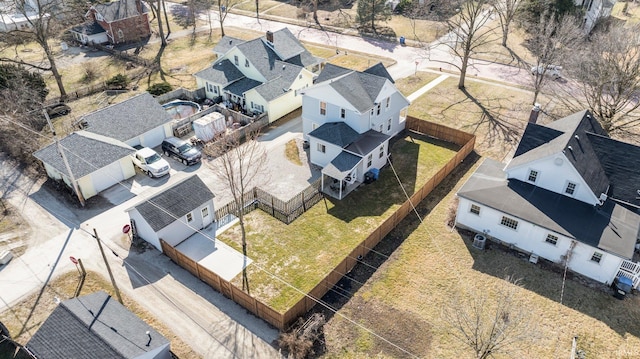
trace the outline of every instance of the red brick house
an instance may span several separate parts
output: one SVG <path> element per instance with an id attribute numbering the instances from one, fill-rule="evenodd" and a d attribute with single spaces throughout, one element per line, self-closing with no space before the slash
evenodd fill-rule
<path id="1" fill-rule="evenodd" d="M 150 36 L 151 32 L 148 15 L 149 9 L 143 4 L 141 0 L 119 0 L 101 4 L 93 5 L 89 10 L 86 16 L 89 20 L 96 23 L 105 30 L 107 36 L 108 42 L 115 45 L 125 43 L 138 41 L 143 38 Z"/>

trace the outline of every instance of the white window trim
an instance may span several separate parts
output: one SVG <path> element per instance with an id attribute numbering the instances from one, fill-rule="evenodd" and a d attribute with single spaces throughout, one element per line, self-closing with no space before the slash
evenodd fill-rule
<path id="1" fill-rule="evenodd" d="M 527 176 L 526 181 L 532 183 L 536 183 L 540 176 L 540 171 L 539 171 L 535 169 L 530 168 L 527 174 Z M 531 181 L 530 179 L 531 175 L 531 172 L 536 172 L 536 175 L 535 180 Z"/>
<path id="2" fill-rule="evenodd" d="M 510 216 L 503 215 L 500 219 L 500 220 L 499 224 L 504 227 L 514 231 L 517 231 L 519 227 L 519 222 L 517 219 L 509 217 Z M 502 223 L 502 222 L 504 218 L 514 221 L 516 224 L 515 228 L 506 225 Z"/>
<path id="3" fill-rule="evenodd" d="M 186 214 L 185 217 L 187 223 L 191 223 L 193 220 L 193 212 L 190 212 Z"/>
<path id="4" fill-rule="evenodd" d="M 575 182 L 569 181 L 567 180 L 565 183 L 563 190 L 563 194 L 574 198 L 578 190 L 579 184 Z M 567 191 L 569 184 L 574 184 L 574 186 L 573 193 L 568 193 Z"/>
<path id="5" fill-rule="evenodd" d="M 589 262 L 591 262 L 599 265 L 603 262 L 604 256 L 604 252 L 597 251 L 593 251 L 592 255 L 589 258 Z M 600 260 L 598 261 L 594 261 L 593 258 L 595 254 L 600 254 Z"/>
<path id="6" fill-rule="evenodd" d="M 558 242 L 559 242 L 559 236 L 555 234 L 551 233 L 547 233 L 547 235 L 544 239 L 544 241 L 545 243 L 553 246 L 556 247 Z M 550 236 L 556 237 L 555 238 L 555 244 L 548 241 L 549 237 Z"/>
<path id="7" fill-rule="evenodd" d="M 471 203 L 469 209 L 469 213 L 473 214 L 477 216 L 480 216 L 481 212 L 481 206 L 477 205 L 478 204 Z M 477 213 L 473 211 L 474 206 L 478 208 L 478 213 Z"/>
<path id="8" fill-rule="evenodd" d="M 317 143 L 317 151 L 321 153 L 326 153 L 326 147 L 325 145 L 321 143 Z"/>

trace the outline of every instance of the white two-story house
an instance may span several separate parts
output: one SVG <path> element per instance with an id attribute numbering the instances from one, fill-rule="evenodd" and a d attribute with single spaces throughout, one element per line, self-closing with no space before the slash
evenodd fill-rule
<path id="1" fill-rule="evenodd" d="M 543 258 L 566 266 L 570 270 L 604 283 L 611 283 L 618 274 L 633 278 L 635 287 L 639 282 L 640 264 L 632 262 L 640 228 L 640 166 L 636 161 L 640 160 L 640 147 L 609 138 L 597 121 L 588 111 L 582 111 L 545 125 L 529 123 L 511 161 L 505 165 L 487 158 L 457 193 L 459 200 L 456 219 L 457 226 L 473 230 L 495 240 L 512 245 L 536 258 Z"/>
<path id="2" fill-rule="evenodd" d="M 214 99 L 220 98 L 232 109 L 250 114 L 268 113 L 270 123 L 301 107 L 301 98 L 295 91 L 312 85 L 314 77 L 321 67 L 322 60 L 311 55 L 287 28 L 273 32 L 268 31 L 264 37 L 246 41 L 226 36 L 222 38 L 214 50 L 218 57 L 213 64 L 195 74 L 198 88 L 205 88 L 207 98 Z"/>
<path id="3" fill-rule="evenodd" d="M 314 86 L 302 90 L 302 115 L 304 139 L 310 143 L 310 162 L 323 168 L 322 188 L 329 187 L 329 193 L 340 199 L 350 191 L 364 181 L 366 172 L 372 171 L 375 173 L 386 164 L 389 147 L 389 139 L 404 130 L 407 109 L 410 103 L 408 99 L 397 90 L 393 80 L 382 64 L 380 63 L 364 71 L 360 72 L 333 65 L 327 64 L 316 80 Z"/>

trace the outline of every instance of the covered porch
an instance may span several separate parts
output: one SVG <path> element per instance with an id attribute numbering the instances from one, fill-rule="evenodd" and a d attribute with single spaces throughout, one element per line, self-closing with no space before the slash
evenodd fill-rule
<path id="1" fill-rule="evenodd" d="M 358 187 L 362 182 L 358 180 L 360 176 L 358 172 L 362 162 L 362 157 L 343 151 L 337 156 L 326 166 L 322 169 L 321 184 L 321 191 L 331 197 L 341 200 Z"/>

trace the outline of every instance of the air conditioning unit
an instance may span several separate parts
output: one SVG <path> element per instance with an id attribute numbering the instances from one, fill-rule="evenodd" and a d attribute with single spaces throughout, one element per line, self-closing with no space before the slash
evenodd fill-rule
<path id="1" fill-rule="evenodd" d="M 539 257 L 538 255 L 531 253 L 530 255 L 529 262 L 535 264 L 537 264 Z"/>

